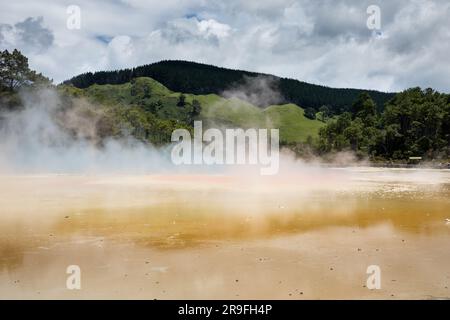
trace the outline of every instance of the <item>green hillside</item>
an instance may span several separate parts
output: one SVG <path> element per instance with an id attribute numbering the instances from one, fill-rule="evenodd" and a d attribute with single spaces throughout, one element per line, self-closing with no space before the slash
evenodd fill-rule
<path id="1" fill-rule="evenodd" d="M 72 86 L 64 85 L 58 86 L 61 92 L 74 96 L 87 98 L 94 103 L 101 104 L 108 114 L 113 113 L 112 118 L 116 117 L 118 123 L 126 121 L 128 127 L 138 126 L 148 131 L 149 123 L 158 124 L 162 121 L 166 121 L 166 127 L 173 128 L 180 126 L 192 126 L 193 120 L 203 120 L 205 127 L 234 128 L 280 128 L 280 142 L 287 143 L 304 142 L 308 136 L 317 137 L 319 128 L 325 124 L 317 120 L 310 120 L 304 116 L 304 110 L 295 104 L 277 105 L 261 108 L 242 100 L 235 98 L 226 99 L 215 94 L 199 95 L 187 93 L 173 92 L 155 80 L 147 77 L 141 77 L 127 83 L 115 85 L 108 84 L 102 85 L 95 84 L 83 89 L 76 88 Z M 200 111 L 198 115 L 192 113 L 195 100 L 200 106 Z M 128 122 L 128 113 L 134 113 L 133 124 Z M 180 96 L 184 96 L 184 105 L 180 104 Z M 169 131 L 164 135 L 168 139 Z"/>
<path id="2" fill-rule="evenodd" d="M 304 116 L 304 110 L 293 104 L 288 104 L 284 105 L 274 105 L 269 107 L 264 110 L 264 113 L 270 121 L 273 128 L 280 128 L 280 141 L 288 143 L 301 142 L 306 141 L 309 135 L 314 138 L 319 134 L 319 129 L 326 125 L 322 122 L 317 120 L 310 120 Z"/>
<path id="3" fill-rule="evenodd" d="M 205 103 L 202 112 L 202 119 L 208 122 L 228 124 L 231 127 L 238 127 L 247 128 L 251 127 L 264 128 L 276 128 L 280 129 L 280 141 L 286 143 L 305 142 L 309 135 L 314 138 L 317 137 L 320 128 L 326 124 L 317 120 L 310 120 L 304 116 L 304 110 L 295 104 L 275 105 L 262 109 L 239 99 L 224 99 L 217 96 L 210 95 L 204 101 L 200 95 L 195 97 Z"/>
<path id="4" fill-rule="evenodd" d="M 174 129 L 183 128 L 192 132 L 194 121 L 202 120 L 205 128 L 280 128 L 281 143 L 301 157 L 330 157 L 341 151 L 354 152 L 358 157 L 379 161 L 394 161 L 407 162 L 419 157 L 428 161 L 438 161 L 441 168 L 450 158 L 450 95 L 438 92 L 432 89 L 411 88 L 394 95 L 377 92 L 348 89 L 334 89 L 302 83 L 296 80 L 277 78 L 270 84 L 262 77 L 255 82 L 259 87 L 239 86 L 255 76 L 270 76 L 243 71 L 227 69 L 183 61 L 164 61 L 154 64 L 130 69 L 84 74 L 56 87 L 59 93 L 58 107 L 51 110 L 51 115 L 59 126 L 76 139 L 81 139 L 100 147 L 111 139 L 133 137 L 143 142 L 158 145 L 167 145 Z M 3 120 L 13 112 L 20 112 L 27 107 L 26 99 L 35 95 L 42 89 L 52 89 L 56 88 L 49 79 L 28 67 L 28 59 L 16 49 L 11 53 L 6 50 L 0 52 L 4 67 L 0 75 L 0 130 Z M 280 102 L 279 91 L 288 102 L 279 105 L 267 105 L 275 95 Z M 229 97 L 233 90 L 249 101 Z M 222 96 L 213 93 L 231 87 L 232 90 Z M 352 101 L 348 100 L 356 93 L 360 94 Z M 142 75 L 156 74 L 154 78 Z M 135 139 L 124 139 L 129 142 L 133 143 Z M 378 103 L 392 97 L 384 104 Z M 319 105 L 327 101 L 332 103 Z M 275 82 L 278 88 L 272 86 Z"/>
<path id="5" fill-rule="evenodd" d="M 198 95 L 216 94 L 220 95 L 226 90 L 246 83 L 246 80 L 257 77 L 263 77 L 274 80 L 282 97 L 281 103 L 294 103 L 305 108 L 311 108 L 317 111 L 324 105 L 328 106 L 335 115 L 349 110 L 352 104 L 362 92 L 367 92 L 377 104 L 381 112 L 385 103 L 395 95 L 391 93 L 386 93 L 373 90 L 365 90 L 345 88 L 332 88 L 308 83 L 293 79 L 283 78 L 271 75 L 240 70 L 236 70 L 187 61 L 177 61 L 169 60 L 136 67 L 131 69 L 126 69 L 110 71 L 90 72 L 76 76 L 64 82 L 66 84 L 71 84 L 79 88 L 87 88 L 94 84 L 122 84 L 130 82 L 133 78 L 144 77 L 151 77 L 175 92 L 186 92 Z M 262 108 L 268 105 L 257 105 Z"/>

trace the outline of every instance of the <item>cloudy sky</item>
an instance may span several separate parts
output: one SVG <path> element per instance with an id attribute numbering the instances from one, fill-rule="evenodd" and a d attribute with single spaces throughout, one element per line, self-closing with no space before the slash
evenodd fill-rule
<path id="1" fill-rule="evenodd" d="M 59 82 L 82 72 L 130 67 L 166 59 L 183 59 L 228 67 L 269 73 L 335 87 L 371 88 L 387 91 L 397 91 L 413 86 L 432 87 L 441 91 L 450 92 L 450 1 L 444 0 L 269 0 L 207 0 L 123 0 L 101 1 L 75 0 L 66 1 L 32 0 L 0 1 L 0 49 L 18 48 L 28 56 L 32 67 Z M 381 30 L 370 30 L 367 25 L 369 5 L 378 5 L 381 11 Z M 77 5 L 80 9 L 80 29 L 69 29 L 74 16 L 67 12 L 69 5 Z"/>

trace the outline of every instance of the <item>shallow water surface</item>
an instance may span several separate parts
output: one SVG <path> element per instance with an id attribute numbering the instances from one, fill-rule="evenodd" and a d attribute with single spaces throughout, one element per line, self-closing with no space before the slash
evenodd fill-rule
<path id="1" fill-rule="evenodd" d="M 356 168 L 344 169 L 304 168 L 274 177 L 238 175 L 5 175 L 0 177 L 0 298 L 266 298 L 270 299 L 335 298 L 450 298 L 450 225 L 447 221 L 450 217 L 450 170 Z M 367 265 L 380 265 L 383 277 L 381 290 L 368 290 L 365 286 Z M 67 265 L 79 265 L 82 271 L 82 290 L 66 289 Z"/>

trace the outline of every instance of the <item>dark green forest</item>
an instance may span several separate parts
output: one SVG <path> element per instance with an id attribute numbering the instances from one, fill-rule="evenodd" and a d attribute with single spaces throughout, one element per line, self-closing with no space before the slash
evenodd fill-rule
<path id="1" fill-rule="evenodd" d="M 319 132 L 319 141 L 317 147 L 318 152 L 322 154 L 346 150 L 351 150 L 361 157 L 369 157 L 373 160 L 389 159 L 394 160 L 407 160 L 411 157 L 421 157 L 427 160 L 437 159 L 442 160 L 448 159 L 450 155 L 450 95 L 437 92 L 432 89 L 412 88 L 399 93 L 384 106 L 384 112 L 378 113 L 376 104 L 369 95 L 364 93 L 354 102 L 350 111 L 346 112 L 331 120 Z"/>
<path id="2" fill-rule="evenodd" d="M 238 70 L 229 69 L 203 64 L 185 61 L 162 61 L 156 63 L 140 66 L 135 68 L 110 71 L 90 72 L 76 76 L 64 83 L 73 85 L 79 88 L 85 88 L 95 84 L 121 84 L 126 83 L 137 77 L 150 77 L 161 83 L 171 90 L 179 92 L 188 92 L 194 94 L 207 94 L 214 93 L 219 95 L 224 91 L 240 84 L 245 84 L 246 78 L 260 76 L 274 78 L 283 99 L 280 103 L 293 103 L 305 108 L 312 108 L 317 112 L 321 106 L 328 106 L 335 115 L 346 111 L 363 91 L 356 89 L 337 89 L 308 83 L 292 79 L 274 77 L 270 75 Z M 366 91 L 379 106 L 383 106 L 394 94 L 370 90 Z M 266 107 L 264 104 L 259 107 Z"/>

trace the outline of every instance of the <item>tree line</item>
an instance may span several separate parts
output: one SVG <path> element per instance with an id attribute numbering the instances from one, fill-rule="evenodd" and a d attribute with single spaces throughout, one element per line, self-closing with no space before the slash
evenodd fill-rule
<path id="1" fill-rule="evenodd" d="M 316 147 L 319 154 L 324 154 L 347 150 L 351 150 L 361 157 L 369 157 L 374 160 L 380 159 L 407 160 L 411 157 L 421 157 L 425 159 L 441 159 L 446 160 L 450 158 L 450 95 L 437 92 L 432 89 L 411 88 L 395 95 L 385 106 L 383 111 L 379 112 L 376 103 L 368 94 L 364 93 L 353 103 L 350 111 L 344 113 L 327 122 L 327 125 L 320 130 L 318 143 Z"/>

